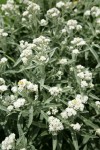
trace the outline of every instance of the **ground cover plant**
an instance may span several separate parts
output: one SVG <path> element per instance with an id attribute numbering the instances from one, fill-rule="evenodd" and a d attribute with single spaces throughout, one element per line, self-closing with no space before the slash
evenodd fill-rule
<path id="1" fill-rule="evenodd" d="M 65 0 L 61 1 L 57 0 L 9 0 L 5 1 L 1 0 L 0 9 L 0 150 L 76 150 L 100 150 L 100 2 L 97 0 L 80 0 L 75 1 Z"/>

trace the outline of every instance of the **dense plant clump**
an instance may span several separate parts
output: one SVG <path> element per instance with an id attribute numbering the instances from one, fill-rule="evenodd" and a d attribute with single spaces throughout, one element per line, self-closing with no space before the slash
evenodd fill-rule
<path id="1" fill-rule="evenodd" d="M 100 150 L 100 77 L 100 2 L 97 0 L 81 0 L 73 1 L 65 0 L 61 1 L 57 0 L 7 0 L 7 2 L 1 4 L 0 7 L 0 144 L 0 149 L 3 150 L 75 150 Z"/>

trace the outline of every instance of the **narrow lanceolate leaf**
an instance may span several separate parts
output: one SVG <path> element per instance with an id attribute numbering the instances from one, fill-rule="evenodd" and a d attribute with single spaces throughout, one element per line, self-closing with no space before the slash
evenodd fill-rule
<path id="1" fill-rule="evenodd" d="M 42 113 L 43 118 L 45 118 L 45 120 L 48 120 L 48 117 L 46 113 L 43 113 L 45 112 L 41 110 L 41 115 Z"/>
<path id="2" fill-rule="evenodd" d="M 91 93 L 90 92 L 89 96 L 94 99 L 99 100 L 100 100 L 100 98 L 99 98 L 95 95 Z"/>
<path id="3" fill-rule="evenodd" d="M 72 139 L 74 147 L 75 147 L 75 150 L 79 150 L 78 142 L 77 137 L 75 132 L 71 132 Z"/>
<path id="4" fill-rule="evenodd" d="M 32 105 L 29 111 L 29 119 L 27 127 L 28 125 L 28 129 L 32 123 L 33 119 L 33 107 Z"/>
<path id="5" fill-rule="evenodd" d="M 37 150 L 32 144 L 31 146 L 31 150 Z"/>
<path id="6" fill-rule="evenodd" d="M 52 142 L 53 150 L 56 150 L 57 146 L 57 135 L 53 135 L 52 138 Z"/>
<path id="7" fill-rule="evenodd" d="M 84 118 L 86 117 L 81 116 L 80 117 L 86 125 L 91 127 L 91 128 L 95 129 L 99 128 L 98 125 L 94 124 L 91 120 Z"/>
<path id="8" fill-rule="evenodd" d="M 1 105 L 0 103 L 0 110 L 5 111 L 7 111 L 6 107 Z"/>
<path id="9" fill-rule="evenodd" d="M 99 55 L 97 53 L 93 48 L 90 48 L 90 51 L 93 55 L 97 62 L 98 63 L 100 63 Z"/>

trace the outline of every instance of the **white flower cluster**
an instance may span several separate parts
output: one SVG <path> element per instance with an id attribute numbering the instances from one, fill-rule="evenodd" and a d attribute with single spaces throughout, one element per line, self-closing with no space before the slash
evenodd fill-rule
<path id="1" fill-rule="evenodd" d="M 60 15 L 60 11 L 56 8 L 52 8 L 48 10 L 47 13 L 47 17 L 52 18 L 58 18 Z"/>
<path id="2" fill-rule="evenodd" d="M 3 11 L 5 11 L 5 15 L 9 15 L 9 11 L 10 12 L 14 11 L 18 9 L 18 5 L 15 5 L 14 0 L 7 0 L 7 3 L 6 4 L 2 4 L 1 9 Z"/>
<path id="3" fill-rule="evenodd" d="M 44 19 L 41 19 L 40 24 L 41 26 L 45 26 L 49 23 Z"/>
<path id="4" fill-rule="evenodd" d="M 75 99 L 68 102 L 68 107 L 70 107 L 76 110 L 78 110 L 83 111 L 84 107 L 84 106 L 80 100 Z"/>
<path id="5" fill-rule="evenodd" d="M 46 113 L 49 115 L 55 115 L 59 112 L 58 111 L 57 107 L 50 107 L 50 110 Z"/>
<path id="6" fill-rule="evenodd" d="M 52 86 L 49 90 L 50 94 L 53 96 L 57 96 L 62 93 L 62 88 L 55 86 L 53 88 Z"/>
<path id="7" fill-rule="evenodd" d="M 23 149 L 19 149 L 22 150 L 26 150 L 26 148 L 21 148 Z"/>
<path id="8" fill-rule="evenodd" d="M 90 12 L 91 14 L 90 10 L 86 10 L 84 13 L 84 16 L 90 16 Z"/>
<path id="9" fill-rule="evenodd" d="M 12 133 L 7 137 L 6 137 L 4 141 L 2 141 L 1 149 L 4 150 L 10 150 L 14 148 L 13 146 L 14 146 L 15 139 L 15 135 L 16 134 Z"/>
<path id="10" fill-rule="evenodd" d="M 100 25 L 100 18 L 97 18 L 96 21 L 97 24 Z"/>
<path id="11" fill-rule="evenodd" d="M 6 98 L 2 100 L 3 104 L 6 105 L 11 104 L 17 99 L 17 96 L 15 95 L 8 95 L 5 97 Z M 8 107 L 12 109 L 13 109 L 12 104 L 11 107 Z"/>
<path id="12" fill-rule="evenodd" d="M 12 111 L 14 109 L 19 109 L 19 108 L 24 106 L 26 101 L 24 98 L 18 98 L 17 100 L 13 102 L 13 104 L 8 106 L 7 109 L 8 111 Z"/>
<path id="13" fill-rule="evenodd" d="M 5 84 L 5 80 L 2 78 L 0 78 L 0 91 L 1 93 L 7 90 L 7 86 Z"/>
<path id="14" fill-rule="evenodd" d="M 30 60 L 31 56 L 32 56 L 32 52 L 33 44 L 26 42 L 22 40 L 21 42 L 20 40 L 20 47 L 22 51 L 20 56 L 24 64 L 27 64 L 28 60 Z"/>
<path id="15" fill-rule="evenodd" d="M 39 60 L 43 62 L 46 61 L 47 58 L 44 56 L 40 56 Z"/>
<path id="16" fill-rule="evenodd" d="M 100 136 L 100 128 L 99 128 L 97 129 L 96 130 L 96 134 Z"/>
<path id="17" fill-rule="evenodd" d="M 99 17 L 100 15 L 100 8 L 96 6 L 94 6 L 90 9 L 92 10 L 87 10 L 85 11 L 84 16 L 90 16 L 91 15 L 95 17 Z"/>
<path id="18" fill-rule="evenodd" d="M 61 80 L 62 74 L 63 76 L 63 71 L 59 70 L 56 74 L 58 78 L 58 80 Z"/>
<path id="19" fill-rule="evenodd" d="M 75 130 L 78 131 L 80 131 L 81 125 L 78 123 L 74 124 L 69 125 Z"/>
<path id="20" fill-rule="evenodd" d="M 18 89 L 17 86 L 13 86 L 11 89 L 11 90 L 13 93 L 17 93 Z"/>
<path id="21" fill-rule="evenodd" d="M 3 57 L 2 59 L 1 57 L 0 64 L 6 64 L 6 63 L 8 59 L 6 57 Z"/>
<path id="22" fill-rule="evenodd" d="M 44 36 L 40 36 L 40 37 L 34 39 L 33 42 L 33 48 L 36 50 L 41 51 L 49 49 L 49 46 L 48 46 L 50 42 L 50 39 L 49 38 Z"/>
<path id="23" fill-rule="evenodd" d="M 78 49 L 75 49 L 71 51 L 73 52 L 71 53 L 75 54 L 79 54 L 80 53 Z"/>
<path id="24" fill-rule="evenodd" d="M 57 134 L 57 132 L 63 130 L 64 128 L 64 127 L 60 120 L 59 119 L 52 116 L 51 115 L 48 119 L 49 125 L 49 132 L 51 132 L 53 134 Z"/>
<path id="25" fill-rule="evenodd" d="M 91 87 L 89 88 L 93 87 L 92 80 L 92 73 L 89 71 L 84 67 L 80 65 L 78 65 L 77 68 L 77 78 L 78 76 L 81 80 L 81 87 L 84 88 Z"/>
<path id="26" fill-rule="evenodd" d="M 87 101 L 88 100 L 88 96 L 84 95 L 77 94 L 74 100 L 72 100 L 68 102 L 68 106 L 69 108 L 73 108 L 74 110 L 78 110 L 83 111 L 84 109 L 84 105 Z"/>
<path id="27" fill-rule="evenodd" d="M 58 1 L 60 2 L 56 3 L 56 7 L 58 8 L 62 8 L 67 9 L 71 7 L 72 6 L 72 2 L 66 2 L 66 3 L 62 1 Z"/>
<path id="28" fill-rule="evenodd" d="M 58 1 L 60 2 L 56 3 L 56 7 L 59 8 L 63 8 L 65 5 L 66 4 L 62 1 Z"/>
<path id="29" fill-rule="evenodd" d="M 33 54 L 32 50 L 39 51 L 38 55 L 37 52 L 35 58 L 38 62 L 38 60 L 41 62 L 47 62 L 49 58 L 47 54 L 47 49 L 48 51 L 50 48 L 49 46 L 50 40 L 49 38 L 44 36 L 40 36 L 40 37 L 34 39 L 32 43 L 25 42 L 23 41 L 24 40 L 20 41 L 20 47 L 22 51 L 20 56 L 22 61 L 23 61 L 24 64 L 26 64 L 30 61 L 32 60 L 32 54 Z M 42 52 L 46 51 L 45 53 Z"/>
<path id="30" fill-rule="evenodd" d="M 66 58 L 63 58 L 59 60 L 59 64 L 64 65 L 66 65 L 68 61 Z"/>
<path id="31" fill-rule="evenodd" d="M 16 100 L 13 104 L 15 108 L 16 110 L 16 108 L 20 108 L 20 107 L 24 106 L 26 100 L 23 98 L 18 98 L 17 101 Z"/>
<path id="32" fill-rule="evenodd" d="M 33 18 L 33 16 L 39 14 L 40 12 L 40 6 L 37 4 L 30 1 L 25 3 L 28 5 L 26 9 L 23 13 L 22 16 L 23 16 L 22 21 L 26 21 L 26 17 L 29 19 Z"/>
<path id="33" fill-rule="evenodd" d="M 75 37 L 77 38 L 75 38 L 71 41 L 71 45 L 72 44 L 76 46 L 81 46 L 86 45 L 86 42 L 82 39 L 84 38 Z"/>
<path id="34" fill-rule="evenodd" d="M 21 0 L 18 2 L 29 5 L 31 1 L 29 0 Z"/>
<path id="35" fill-rule="evenodd" d="M 100 16 L 100 8 L 96 6 L 94 6 L 91 8 L 91 12 L 92 16 L 93 16 L 97 17 Z"/>
<path id="36" fill-rule="evenodd" d="M 69 107 L 65 109 L 61 114 L 61 115 L 63 119 L 67 119 L 68 117 L 75 116 L 77 114 L 76 110 L 72 109 L 74 108 L 69 108 Z"/>
<path id="37" fill-rule="evenodd" d="M 95 104 L 99 109 L 100 107 L 100 101 L 96 101 Z"/>
<path id="38" fill-rule="evenodd" d="M 36 84 L 30 83 L 32 82 L 25 80 L 27 79 L 23 79 L 19 81 L 18 84 L 18 91 L 20 91 L 20 92 L 24 90 L 25 89 L 26 89 L 30 92 L 37 92 L 38 90 L 38 85 Z"/>
<path id="39" fill-rule="evenodd" d="M 65 8 L 68 9 L 72 6 L 73 3 L 71 2 L 66 2 L 65 4 Z"/>
<path id="40" fill-rule="evenodd" d="M 77 20 L 75 20 L 71 19 L 67 21 L 67 26 L 69 30 L 74 30 L 74 29 L 78 30 L 78 31 L 82 29 L 82 26 L 78 24 Z"/>
<path id="41" fill-rule="evenodd" d="M 80 100 L 83 104 L 87 103 L 88 97 L 89 96 L 78 94 L 77 94 L 75 98 L 75 99 Z"/>
<path id="42" fill-rule="evenodd" d="M 8 33 L 4 32 L 4 29 L 0 29 L 0 36 L 5 37 L 9 36 L 8 35 Z"/>
<path id="43" fill-rule="evenodd" d="M 71 53 L 76 55 L 80 53 L 80 51 L 76 48 L 74 49 L 71 45 L 70 50 L 73 52 Z"/>

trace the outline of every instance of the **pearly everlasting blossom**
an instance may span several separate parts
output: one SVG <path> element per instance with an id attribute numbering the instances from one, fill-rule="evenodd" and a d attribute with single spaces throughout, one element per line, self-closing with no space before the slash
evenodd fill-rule
<path id="1" fill-rule="evenodd" d="M 7 91 L 8 87 L 5 85 L 0 85 L 0 91 L 1 93 L 5 91 Z"/>
<path id="2" fill-rule="evenodd" d="M 69 107 L 65 109 L 61 114 L 62 118 L 67 119 L 68 117 L 75 116 L 77 114 L 76 110 L 72 109 L 74 108 L 69 108 Z"/>
<path id="3" fill-rule="evenodd" d="M 36 84 L 34 84 L 30 82 L 28 82 L 27 85 L 27 89 L 32 92 L 37 92 L 38 90 L 38 85 Z"/>
<path id="4" fill-rule="evenodd" d="M 75 130 L 78 131 L 80 131 L 81 125 L 78 123 L 74 124 L 69 125 Z"/>
<path id="5" fill-rule="evenodd" d="M 76 67 L 78 72 L 82 71 L 84 68 L 85 67 L 81 65 L 77 65 Z"/>
<path id="6" fill-rule="evenodd" d="M 30 92 L 37 92 L 38 90 L 38 85 L 36 84 L 30 83 L 32 82 L 25 80 L 27 79 L 23 79 L 19 81 L 18 84 L 18 91 L 20 91 L 20 92 L 26 89 L 27 90 Z"/>
<path id="7" fill-rule="evenodd" d="M 22 15 L 23 15 L 24 18 L 26 16 L 30 13 L 28 11 L 24 11 Z"/>
<path id="8" fill-rule="evenodd" d="M 62 88 L 58 87 L 54 86 L 56 87 L 51 87 L 49 90 L 49 91 L 52 96 L 56 96 L 62 93 Z"/>
<path id="9" fill-rule="evenodd" d="M 28 5 L 26 9 L 23 13 L 23 15 L 22 13 L 23 17 L 26 17 L 30 19 L 30 17 L 31 19 L 33 15 L 38 15 L 40 12 L 40 6 L 37 4 L 30 1 L 26 3 Z"/>
<path id="10" fill-rule="evenodd" d="M 80 69 L 80 73 L 79 70 L 77 70 L 79 73 L 77 73 L 77 76 L 81 79 L 83 79 L 87 81 L 91 81 L 92 79 L 92 73 L 90 71 L 86 70 L 82 70 L 82 73 Z"/>
<path id="11" fill-rule="evenodd" d="M 5 37 L 9 36 L 8 35 L 8 33 L 4 32 L 4 29 L 0 29 L 0 36 Z"/>
<path id="12" fill-rule="evenodd" d="M 81 87 L 84 88 L 88 87 L 88 83 L 87 82 L 83 80 L 82 82 L 81 80 Z"/>
<path id="13" fill-rule="evenodd" d="M 32 10 L 32 12 L 35 12 L 33 13 L 38 14 L 40 11 L 40 6 L 37 4 L 32 2 L 28 5 L 27 10 L 29 10 L 27 11 Z"/>
<path id="14" fill-rule="evenodd" d="M 83 39 L 83 38 L 76 37 L 78 38 L 74 38 L 71 42 L 71 44 L 78 46 L 82 46 L 87 44 L 86 43 Z"/>
<path id="15" fill-rule="evenodd" d="M 33 49 L 35 49 L 37 51 L 44 51 L 42 50 L 46 51 L 48 49 L 49 49 L 50 38 L 44 36 L 40 36 L 37 38 L 33 39 Z"/>
<path id="16" fill-rule="evenodd" d="M 50 18 L 56 18 L 60 16 L 60 11 L 56 8 L 52 8 L 47 11 L 47 16 Z"/>
<path id="17" fill-rule="evenodd" d="M 65 6 L 65 3 L 62 1 L 58 1 L 60 2 L 56 3 L 56 7 L 59 8 L 61 8 Z"/>
<path id="18" fill-rule="evenodd" d="M 3 11 L 8 12 L 13 11 L 17 9 L 18 7 L 18 6 L 14 4 L 14 0 L 7 0 L 7 3 L 6 4 L 2 4 L 1 9 Z M 8 14 L 9 14 L 10 13 L 8 13 Z"/>
<path id="19" fill-rule="evenodd" d="M 96 130 L 96 134 L 100 136 L 100 128 L 99 128 L 97 129 Z"/>
<path id="20" fill-rule="evenodd" d="M 56 115 L 58 112 L 58 111 L 57 107 L 50 107 L 50 110 L 52 115 Z"/>
<path id="21" fill-rule="evenodd" d="M 81 72 L 77 73 L 77 75 L 80 79 L 84 79 L 85 75 L 84 76 L 84 72 Z"/>
<path id="22" fill-rule="evenodd" d="M 89 80 L 88 81 L 92 79 L 92 73 L 87 70 L 84 71 L 84 76 L 85 80 Z"/>
<path id="23" fill-rule="evenodd" d="M 96 22 L 99 26 L 100 24 L 100 18 L 97 18 Z"/>
<path id="24" fill-rule="evenodd" d="M 82 103 L 83 102 L 78 99 L 73 99 L 75 100 L 72 100 L 68 102 L 68 107 L 70 108 L 74 108 L 72 109 L 83 111 L 84 109 L 84 104 Z"/>
<path id="25" fill-rule="evenodd" d="M 19 149 L 22 150 L 26 150 L 26 148 L 21 148 L 23 149 Z"/>
<path id="26" fill-rule="evenodd" d="M 32 56 L 32 54 L 33 44 L 31 43 L 26 42 L 22 40 L 21 42 L 20 40 L 20 44 L 21 52 L 20 56 L 24 64 L 27 64 L 28 60 L 30 60 Z"/>
<path id="27" fill-rule="evenodd" d="M 13 86 L 11 89 L 12 92 L 15 93 L 19 90 L 18 89 L 17 86 Z"/>
<path id="28" fill-rule="evenodd" d="M 89 10 L 87 10 L 84 12 L 84 16 L 90 16 L 91 11 Z"/>
<path id="29" fill-rule="evenodd" d="M 25 101 L 27 101 L 23 98 L 18 98 L 13 104 L 15 108 L 16 109 L 17 109 L 25 105 Z"/>
<path id="30" fill-rule="evenodd" d="M 3 140 L 1 146 L 2 150 L 10 150 L 14 148 L 15 139 L 15 135 L 16 134 L 12 133 L 7 137 L 6 137 L 4 141 Z"/>
<path id="31" fill-rule="evenodd" d="M 100 107 L 100 101 L 96 101 L 95 104 L 99 109 Z"/>
<path id="32" fill-rule="evenodd" d="M 80 53 L 78 49 L 73 49 L 72 52 L 74 54 L 79 54 Z"/>
<path id="33" fill-rule="evenodd" d="M 27 80 L 25 79 L 23 79 L 18 82 L 18 86 L 24 88 L 27 84 Z"/>
<path id="34" fill-rule="evenodd" d="M 67 59 L 65 58 L 63 58 L 59 60 L 59 64 L 63 65 L 67 64 Z"/>
<path id="35" fill-rule="evenodd" d="M 88 99 L 88 96 L 79 94 L 77 94 L 75 98 L 76 99 L 82 102 L 82 103 L 86 103 Z"/>
<path id="36" fill-rule="evenodd" d="M 76 28 L 77 32 L 78 31 L 82 30 L 82 26 L 81 25 L 77 25 Z"/>
<path id="37" fill-rule="evenodd" d="M 41 27 L 42 26 L 45 26 L 49 23 L 44 19 L 43 18 L 40 22 Z"/>
<path id="38" fill-rule="evenodd" d="M 73 3 L 71 2 L 66 2 L 65 4 L 65 8 L 68 9 L 72 6 Z"/>
<path id="39" fill-rule="evenodd" d="M 41 56 L 39 60 L 43 62 L 44 61 L 46 61 L 46 57 L 45 56 Z"/>
<path id="40" fill-rule="evenodd" d="M 71 30 L 75 29 L 78 23 L 77 20 L 70 19 L 72 20 L 68 20 L 67 23 L 68 28 Z"/>
<path id="41" fill-rule="evenodd" d="M 49 132 L 51 132 L 53 134 L 57 134 L 57 132 L 63 130 L 64 128 L 64 127 L 60 120 L 59 119 L 52 116 L 51 115 L 48 119 L 49 125 Z"/>
<path id="42" fill-rule="evenodd" d="M 8 111 L 12 111 L 14 109 L 13 105 L 9 105 L 7 108 Z"/>
<path id="43" fill-rule="evenodd" d="M 93 6 L 91 9 L 91 15 L 95 17 L 96 17 L 100 16 L 100 8 L 96 6 Z"/>
<path id="44" fill-rule="evenodd" d="M 5 64 L 6 63 L 8 59 L 6 57 L 3 57 L 2 59 L 1 57 L 0 64 Z"/>

